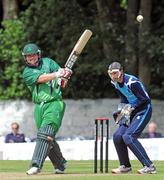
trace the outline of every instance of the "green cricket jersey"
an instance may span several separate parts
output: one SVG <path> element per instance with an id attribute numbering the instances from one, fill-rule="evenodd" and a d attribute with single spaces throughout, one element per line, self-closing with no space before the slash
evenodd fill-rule
<path id="1" fill-rule="evenodd" d="M 36 83 L 39 76 L 43 74 L 50 73 L 57 71 L 60 67 L 56 62 L 49 58 L 41 58 L 40 61 L 40 65 L 37 67 L 26 67 L 23 72 L 23 78 L 26 84 L 30 90 L 32 94 L 32 98 L 33 102 L 37 104 L 43 102 L 49 102 L 49 101 L 57 99 L 61 99 L 61 89 L 59 85 L 58 86 L 57 81 L 56 79 L 48 82 L 47 83 L 39 84 Z"/>
<path id="2" fill-rule="evenodd" d="M 60 86 L 58 84 L 56 79 L 50 81 L 46 83 L 38 84 L 37 85 L 37 80 L 40 75 L 57 71 L 60 67 L 56 62 L 48 58 L 41 58 L 40 61 L 40 65 L 37 67 L 26 67 L 23 72 L 23 78 L 26 84 L 30 90 L 32 94 L 32 99 L 35 104 L 35 108 L 34 113 L 35 121 L 38 129 L 45 126 L 50 124 L 54 127 L 55 131 L 56 133 L 61 125 L 61 124 L 65 109 L 65 104 L 62 99 L 62 95 Z"/>

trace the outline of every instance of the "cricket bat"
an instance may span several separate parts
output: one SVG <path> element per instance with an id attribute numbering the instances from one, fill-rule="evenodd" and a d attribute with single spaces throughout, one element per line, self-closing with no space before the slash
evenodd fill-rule
<path id="1" fill-rule="evenodd" d="M 77 60 L 77 59 L 83 50 L 87 43 L 91 37 L 92 35 L 92 31 L 88 29 L 86 29 L 80 37 L 74 47 L 72 51 L 65 64 L 65 68 L 72 69 L 72 68 Z"/>

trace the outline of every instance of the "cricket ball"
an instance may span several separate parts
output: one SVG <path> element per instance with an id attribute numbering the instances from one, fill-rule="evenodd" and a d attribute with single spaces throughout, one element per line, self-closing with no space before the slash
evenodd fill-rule
<path id="1" fill-rule="evenodd" d="M 143 20 L 143 16 L 142 15 L 138 15 L 136 18 L 136 19 L 138 22 L 142 22 Z"/>

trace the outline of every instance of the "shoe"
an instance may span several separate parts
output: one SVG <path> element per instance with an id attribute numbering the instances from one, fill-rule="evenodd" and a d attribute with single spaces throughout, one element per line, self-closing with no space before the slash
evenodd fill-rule
<path id="1" fill-rule="evenodd" d="M 27 172 L 26 170 L 26 174 L 29 175 L 33 175 L 39 173 L 40 171 L 38 167 L 31 167 Z"/>
<path id="2" fill-rule="evenodd" d="M 111 172 L 115 174 L 127 173 L 131 173 L 132 172 L 132 168 L 130 167 L 126 167 L 125 165 L 121 165 L 121 166 L 115 169 L 111 169 L 113 170 Z"/>
<path id="3" fill-rule="evenodd" d="M 157 173 L 156 168 L 152 163 L 149 167 L 145 166 L 141 169 L 137 171 L 139 174 L 156 174 Z"/>
<path id="4" fill-rule="evenodd" d="M 58 174 L 64 174 L 64 172 L 67 166 L 67 162 L 64 158 L 63 163 L 63 168 L 58 169 L 60 168 L 55 168 L 55 173 Z"/>
<path id="5" fill-rule="evenodd" d="M 55 173 L 58 174 L 64 174 L 64 170 L 66 169 L 55 169 Z"/>

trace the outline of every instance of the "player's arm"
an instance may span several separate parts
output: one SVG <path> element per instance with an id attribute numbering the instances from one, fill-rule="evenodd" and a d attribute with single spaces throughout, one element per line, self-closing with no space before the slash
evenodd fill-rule
<path id="1" fill-rule="evenodd" d="M 57 73 L 50 73 L 46 74 L 43 74 L 38 77 L 37 82 L 38 84 L 43 83 L 49 82 L 50 81 L 56 78 L 58 78 L 56 74 Z"/>
<path id="2" fill-rule="evenodd" d="M 142 106 L 146 104 L 151 102 L 151 101 L 147 93 L 142 85 L 139 81 L 135 81 L 137 82 L 131 84 L 131 89 L 132 91 L 138 99 L 139 101 L 140 102 L 136 105 L 135 106 L 134 108 L 137 108 Z"/>
<path id="3" fill-rule="evenodd" d="M 66 68 L 62 68 L 53 60 L 49 58 L 47 60 L 49 61 L 50 73 L 40 75 L 37 80 L 38 85 L 40 83 L 45 83 L 52 80 L 57 78 L 58 80 L 65 79 L 65 81 L 70 78 L 70 77 L 72 74 L 72 70 L 70 70 Z"/>
<path id="4" fill-rule="evenodd" d="M 57 78 L 64 78 L 69 79 L 72 73 L 72 71 L 66 68 L 61 68 L 59 69 L 55 72 L 50 73 L 46 74 L 43 74 L 38 77 L 37 81 L 38 85 L 40 83 L 45 83 Z"/>
<path id="5" fill-rule="evenodd" d="M 117 110 L 113 112 L 113 117 L 116 123 L 118 124 L 121 118 L 122 118 L 121 111 L 124 105 L 125 107 L 125 104 L 128 104 L 128 100 L 127 99 L 120 91 L 116 89 L 116 91 L 118 95 L 120 98 L 120 104 L 118 104 L 118 106 Z M 114 86 L 113 83 L 112 86 Z"/>

